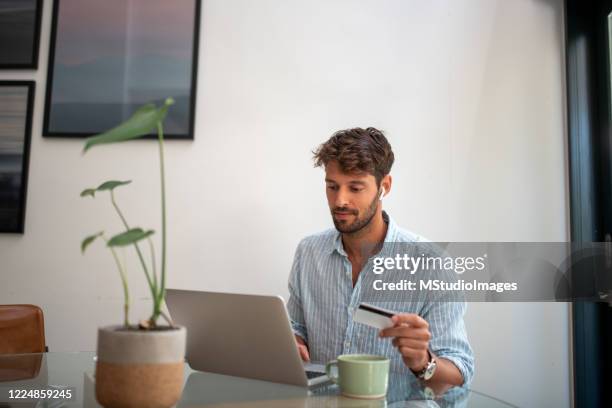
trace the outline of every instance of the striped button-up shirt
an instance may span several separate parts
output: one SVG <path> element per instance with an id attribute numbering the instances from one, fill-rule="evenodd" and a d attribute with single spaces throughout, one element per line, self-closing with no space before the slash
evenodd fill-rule
<path id="1" fill-rule="evenodd" d="M 352 266 L 343 247 L 340 232 L 331 229 L 308 237 L 300 242 L 296 251 L 289 280 L 290 297 L 287 306 L 294 332 L 306 341 L 312 362 L 327 362 L 342 354 L 362 353 L 384 355 L 391 359 L 391 371 L 397 373 L 405 372 L 409 376 L 414 376 L 404 363 L 397 349 L 393 347 L 389 338 L 379 338 L 377 329 L 353 321 L 352 316 L 355 309 L 360 304 L 372 278 L 373 257 L 368 259 L 353 287 Z M 447 359 L 456 365 L 463 376 L 465 385 L 470 384 L 474 371 L 474 358 L 468 340 L 463 318 L 466 308 L 465 301 L 430 301 L 421 294 L 404 292 L 391 296 L 385 295 L 384 302 L 374 302 L 368 294 L 367 303 L 378 305 L 399 313 L 415 313 L 427 321 L 431 335 L 430 350 L 439 357 Z M 406 243 L 424 241 L 418 235 L 399 229 L 392 219 L 382 213 L 388 225 L 384 243 Z"/>

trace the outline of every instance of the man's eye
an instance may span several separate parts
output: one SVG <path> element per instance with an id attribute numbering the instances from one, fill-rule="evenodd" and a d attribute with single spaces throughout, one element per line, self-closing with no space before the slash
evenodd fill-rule
<path id="1" fill-rule="evenodd" d="M 354 187 L 350 189 L 352 190 L 351 191 L 356 193 L 359 192 L 360 192 L 364 189 L 360 188 L 356 188 Z"/>
<path id="2" fill-rule="evenodd" d="M 338 187 L 336 186 L 328 185 L 327 188 L 334 191 L 338 189 Z"/>

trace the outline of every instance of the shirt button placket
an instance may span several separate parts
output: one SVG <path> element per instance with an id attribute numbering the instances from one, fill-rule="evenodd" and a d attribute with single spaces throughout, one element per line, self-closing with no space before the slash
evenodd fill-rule
<path id="1" fill-rule="evenodd" d="M 345 337 L 342 349 L 343 349 L 343 354 L 348 354 L 350 349 L 350 339 L 352 335 L 353 326 L 351 309 L 349 306 L 348 315 L 348 321 L 347 328 L 345 333 Z M 345 256 L 343 260 L 345 275 L 350 289 L 351 298 L 349 298 L 349 302 L 352 302 L 352 266 L 350 262 L 346 256 Z"/>

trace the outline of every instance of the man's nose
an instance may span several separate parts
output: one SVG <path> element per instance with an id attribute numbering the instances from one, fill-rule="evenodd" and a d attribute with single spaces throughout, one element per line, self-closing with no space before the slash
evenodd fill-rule
<path id="1" fill-rule="evenodd" d="M 334 205 L 337 207 L 341 208 L 343 207 L 347 207 L 349 203 L 348 194 L 341 189 L 337 192 L 335 199 Z"/>

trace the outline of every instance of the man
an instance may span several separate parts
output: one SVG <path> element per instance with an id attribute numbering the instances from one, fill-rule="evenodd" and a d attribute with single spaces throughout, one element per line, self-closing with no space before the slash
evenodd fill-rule
<path id="1" fill-rule="evenodd" d="M 392 185 L 390 173 L 394 158 L 391 147 L 383 133 L 374 128 L 355 128 L 337 132 L 314 152 L 315 167 L 324 167 L 327 199 L 335 228 L 303 239 L 297 248 L 289 281 L 290 298 L 288 308 L 302 360 L 324 362 L 334 359 L 340 354 L 363 353 L 385 355 L 391 358 L 391 370 L 409 373 L 428 384 L 462 385 L 470 383 L 474 369 L 474 361 L 471 348 L 468 342 L 463 319 L 466 307 L 464 302 L 425 302 L 411 298 L 411 293 L 402 294 L 402 300 L 391 305 L 397 313 L 392 319 L 394 326 L 381 331 L 352 321 L 352 312 L 362 302 L 364 274 L 372 273 L 372 259 L 386 242 L 415 242 L 421 240 L 417 235 L 401 230 L 382 209 L 382 198 L 390 193 Z"/>

